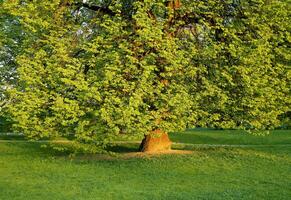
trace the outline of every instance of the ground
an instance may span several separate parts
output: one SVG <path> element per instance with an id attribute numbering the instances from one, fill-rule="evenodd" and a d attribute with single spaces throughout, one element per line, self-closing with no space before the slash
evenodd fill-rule
<path id="1" fill-rule="evenodd" d="M 194 151 L 190 154 L 181 154 L 135 157 L 128 157 L 120 156 L 111 158 L 93 155 L 79 156 L 71 158 L 66 155 L 54 153 L 48 149 L 39 148 L 43 143 L 30 143 L 24 142 L 18 138 L 4 136 L 0 137 L 0 199 L 40 199 L 44 200 L 49 199 L 127 199 L 165 199 L 169 200 L 184 199 L 272 199 L 291 199 L 291 131 L 273 131 L 269 136 L 254 136 L 238 131 L 191 130 L 180 134 L 176 133 L 169 135 L 175 143 L 173 147 Z M 123 144 L 115 149 L 121 152 L 133 152 L 139 145 L 134 143 L 132 144 Z"/>

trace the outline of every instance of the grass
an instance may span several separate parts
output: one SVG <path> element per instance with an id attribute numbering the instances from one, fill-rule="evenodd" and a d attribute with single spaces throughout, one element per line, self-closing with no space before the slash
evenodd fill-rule
<path id="1" fill-rule="evenodd" d="M 260 135 L 256 135 L 250 134 L 244 131 L 238 130 L 189 130 L 182 133 L 174 133 L 170 134 L 171 139 L 175 142 L 187 143 L 192 144 L 216 144 L 239 145 L 291 145 L 291 130 L 280 130 L 270 131 L 270 133 L 264 136 Z"/>
<path id="2" fill-rule="evenodd" d="M 57 154 L 48 149 L 40 148 L 41 143 L 28 143 L 8 141 L 9 137 L 0 143 L 0 199 L 41 199 L 45 200 L 50 199 L 139 199 L 227 199 L 290 199 L 291 195 L 291 131 L 276 131 L 265 137 L 248 135 L 239 131 L 192 130 L 181 134 L 170 134 L 173 141 L 194 144 L 206 144 L 251 145 L 243 148 L 230 146 L 226 147 L 214 146 L 188 146 L 187 148 L 193 150 L 193 154 L 187 155 L 167 155 L 152 157 L 103 159 L 99 156 L 89 155 L 70 158 L 65 154 Z M 121 152 L 134 151 L 137 146 L 136 144 L 129 144 L 115 149 Z"/>

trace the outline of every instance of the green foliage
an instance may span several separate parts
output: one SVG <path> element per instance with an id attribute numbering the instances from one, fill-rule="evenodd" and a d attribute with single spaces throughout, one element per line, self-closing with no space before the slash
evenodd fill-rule
<path id="1" fill-rule="evenodd" d="M 18 78 L 16 69 L 17 65 L 15 59 L 18 54 L 22 53 L 22 38 L 23 40 L 21 25 L 17 16 L 12 15 L 4 9 L 0 9 L 0 132 L 7 132 L 11 131 L 12 123 L 11 117 L 5 108 L 5 105 L 8 103 L 7 92 L 8 89 L 14 87 L 17 83 Z M 2 2 L 1 0 L 0 6 Z"/>
<path id="2" fill-rule="evenodd" d="M 77 142 L 103 148 L 119 134 L 130 136 L 147 134 L 156 129 L 160 129 L 167 132 L 181 130 L 187 127 L 200 126 L 227 128 L 270 129 L 280 124 L 278 116 L 287 111 L 290 104 L 290 62 L 290 8 L 289 2 L 276 0 L 246 1 L 193 1 L 184 0 L 181 7 L 170 8 L 164 0 L 146 1 L 128 1 L 124 0 L 81 2 L 72 0 L 64 1 L 29 1 L 5 0 L 1 5 L 1 9 L 19 21 L 23 38 L 21 53 L 17 53 L 16 60 L 19 77 L 19 85 L 8 90 L 10 102 L 7 108 L 16 122 L 15 127 L 31 138 L 51 137 L 73 135 Z"/>
<path id="3" fill-rule="evenodd" d="M 285 129 L 291 129 L 291 111 L 289 111 L 285 113 L 280 116 L 280 119 L 282 123 L 280 127 L 278 128 Z"/>
<path id="4" fill-rule="evenodd" d="M 10 132 L 12 129 L 12 124 L 13 124 L 11 120 L 8 120 L 10 119 L 3 116 L 0 116 L 0 133 L 3 132 Z"/>

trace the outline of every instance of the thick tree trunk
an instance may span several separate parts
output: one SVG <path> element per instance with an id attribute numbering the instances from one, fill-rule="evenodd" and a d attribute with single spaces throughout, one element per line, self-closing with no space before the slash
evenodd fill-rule
<path id="1" fill-rule="evenodd" d="M 139 150 L 142 152 L 157 152 L 171 150 L 171 145 L 172 143 L 169 138 L 167 133 L 164 132 L 160 130 L 154 130 L 156 131 L 152 131 L 150 134 L 146 135 L 145 136 L 140 145 Z"/>

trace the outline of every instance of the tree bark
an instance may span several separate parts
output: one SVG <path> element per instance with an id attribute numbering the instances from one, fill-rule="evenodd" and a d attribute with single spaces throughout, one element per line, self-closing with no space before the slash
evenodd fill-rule
<path id="1" fill-rule="evenodd" d="M 168 134 L 160 130 L 154 130 L 156 131 L 152 131 L 150 134 L 146 135 L 145 136 L 140 145 L 139 150 L 139 151 L 144 152 L 158 152 L 171 150 L 171 145 L 172 143 L 168 136 Z"/>

